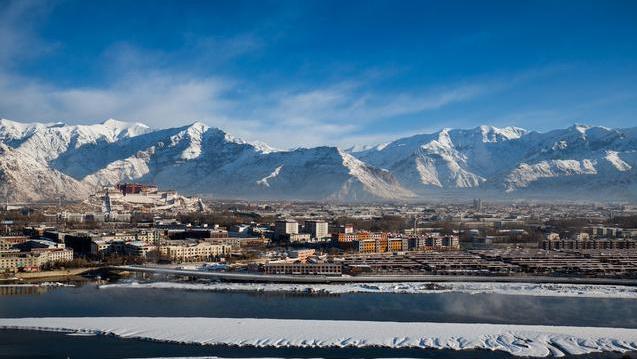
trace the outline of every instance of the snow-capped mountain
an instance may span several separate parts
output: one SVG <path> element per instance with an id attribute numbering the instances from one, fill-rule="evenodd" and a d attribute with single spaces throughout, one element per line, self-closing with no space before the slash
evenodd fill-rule
<path id="1" fill-rule="evenodd" d="M 324 147 L 286 151 L 279 151 L 261 143 L 250 143 L 231 136 L 219 129 L 209 127 L 202 123 L 176 128 L 153 131 L 145 125 L 125 123 L 113 120 L 94 125 L 27 124 L 4 120 L 0 124 L 0 140 L 3 144 L 2 162 L 10 162 L 23 155 L 28 159 L 29 168 L 37 168 L 37 176 L 51 178 L 55 185 L 39 188 L 31 185 L 33 171 L 5 169 L 5 173 L 29 183 L 21 184 L 19 180 L 2 183 L 13 195 L 11 199 L 37 200 L 60 197 L 60 190 L 67 187 L 74 197 L 80 197 L 103 186 L 132 181 L 150 183 L 184 192 L 213 195 L 219 197 L 307 199 L 312 200 L 382 200 L 411 198 L 412 193 L 404 189 L 389 172 L 373 167 L 334 147 Z"/>
<path id="2" fill-rule="evenodd" d="M 61 123 L 21 123 L 0 118 L 0 141 L 4 142 L 14 148 L 31 155 L 38 160 L 47 162 L 55 159 L 61 154 L 73 149 L 78 149 L 85 145 L 103 143 L 111 143 L 126 138 L 134 137 L 151 131 L 148 126 L 137 123 L 128 123 L 110 119 L 100 124 L 90 125 L 68 125 Z"/>
<path id="3" fill-rule="evenodd" d="M 89 187 L 82 183 L 53 169 L 31 157 L 0 142 L 0 194 L 4 200 L 13 202 L 28 201 L 39 201 L 63 199 L 68 200 L 78 200 L 86 198 L 90 193 Z"/>
<path id="4" fill-rule="evenodd" d="M 96 125 L 67 125 L 60 123 L 22 123 L 0 119 L 0 184 L 11 200 L 43 200 L 61 198 L 81 198 L 105 185 L 131 181 L 154 184 L 188 193 L 239 198 L 356 201 L 424 199 L 434 196 L 496 196 L 500 198 L 537 197 L 584 199 L 637 199 L 637 129 L 613 129 L 577 125 L 566 129 L 540 133 L 514 127 L 498 128 L 484 125 L 473 129 L 446 129 L 430 134 L 420 134 L 385 144 L 344 151 L 334 147 L 304 148 L 282 151 L 260 143 L 252 143 L 233 137 L 221 130 L 199 123 L 171 129 L 153 130 L 146 125 L 109 120 Z"/>
<path id="5" fill-rule="evenodd" d="M 490 126 L 482 126 L 472 129 L 444 129 L 436 133 L 413 136 L 351 154 L 372 165 L 387 169 L 396 176 L 401 184 L 420 195 L 433 195 L 443 193 L 519 197 L 534 197 L 584 199 L 637 199 L 637 179 L 635 169 L 637 162 L 637 131 L 633 129 L 610 129 L 602 127 L 576 125 L 565 129 L 545 133 L 531 132 L 515 127 L 498 128 Z"/>

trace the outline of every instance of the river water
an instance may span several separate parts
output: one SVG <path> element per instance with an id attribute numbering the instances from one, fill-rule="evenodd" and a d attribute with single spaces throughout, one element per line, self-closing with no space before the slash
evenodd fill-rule
<path id="1" fill-rule="evenodd" d="M 637 299 L 624 299 L 507 295 L 487 293 L 473 294 L 452 292 L 419 294 L 369 293 L 350 293 L 334 295 L 323 295 L 276 292 L 272 293 L 117 287 L 101 288 L 94 283 L 88 282 L 82 285 L 71 287 L 26 287 L 0 290 L 0 318 L 43 317 L 137 316 L 302 319 L 359 320 L 411 322 L 524 324 L 637 328 Z M 107 336 L 71 336 L 59 333 L 7 330 L 0 330 L 0 357 L 81 357 L 102 358 L 172 356 L 273 357 L 451 357 L 464 358 L 487 357 L 510 357 L 506 353 L 479 351 L 462 352 L 408 349 L 304 349 L 282 348 L 264 349 L 160 343 Z M 617 354 L 608 353 L 591 355 L 586 357 L 622 357 Z"/>

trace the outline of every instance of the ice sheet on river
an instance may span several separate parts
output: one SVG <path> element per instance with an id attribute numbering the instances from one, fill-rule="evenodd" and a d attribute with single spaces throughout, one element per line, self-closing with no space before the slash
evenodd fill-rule
<path id="1" fill-rule="evenodd" d="M 437 288 L 433 287 L 431 283 L 415 282 L 391 283 L 359 283 L 337 284 L 286 284 L 264 283 L 235 283 L 223 282 L 201 283 L 177 282 L 154 282 L 142 283 L 132 282 L 103 285 L 99 287 L 103 289 L 114 288 L 145 288 L 168 289 L 226 291 L 292 292 L 320 292 L 333 294 L 356 293 L 380 293 L 419 294 L 450 292 L 460 292 L 474 294 L 491 293 L 511 295 L 573 297 L 618 298 L 637 299 L 637 287 L 613 285 L 556 284 L 521 283 L 467 282 L 448 282 L 437 284 Z"/>
<path id="2" fill-rule="evenodd" d="M 552 355 L 558 356 L 606 351 L 624 352 L 637 350 L 637 329 L 549 326 L 448 323 L 410 323 L 363 321 L 308 320 L 286 319 L 264 319 L 156 317 L 51 317 L 47 318 L 22 318 L 0 319 L 0 329 L 28 329 L 87 333 L 110 334 L 126 338 L 140 338 L 161 341 L 215 345 L 229 345 L 263 347 L 352 347 L 425 348 L 460 350 L 473 349 L 502 350 L 515 355 L 541 357 Z"/>

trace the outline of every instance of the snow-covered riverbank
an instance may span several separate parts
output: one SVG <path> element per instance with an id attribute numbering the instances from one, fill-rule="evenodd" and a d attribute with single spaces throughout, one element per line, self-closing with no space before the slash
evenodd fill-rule
<path id="1" fill-rule="evenodd" d="M 449 292 L 459 292 L 472 294 L 491 293 L 509 295 L 570 297 L 615 298 L 637 299 L 637 287 L 610 285 L 558 284 L 523 283 L 502 283 L 452 282 L 435 284 L 419 282 L 389 283 L 359 283 L 337 284 L 287 284 L 265 283 L 238 283 L 222 282 L 200 283 L 176 282 L 154 282 L 142 283 L 132 282 L 104 285 L 100 286 L 101 289 L 118 288 L 145 288 L 191 290 L 275 292 L 316 292 L 334 294 L 357 293 L 379 293 L 420 294 Z"/>
<path id="2" fill-rule="evenodd" d="M 520 325 L 470 324 L 458 323 L 409 323 L 362 321 L 307 320 L 285 319 L 261 319 L 158 317 L 52 317 L 48 318 L 24 318 L 0 319 L 0 329 L 23 329 L 87 333 L 110 334 L 126 338 L 140 338 L 161 341 L 215 345 L 229 345 L 263 347 L 355 347 L 422 348 L 464 350 L 473 349 L 500 350 L 516 355 L 538 357 L 572 355 L 606 351 L 624 352 L 637 350 L 637 329 Z"/>

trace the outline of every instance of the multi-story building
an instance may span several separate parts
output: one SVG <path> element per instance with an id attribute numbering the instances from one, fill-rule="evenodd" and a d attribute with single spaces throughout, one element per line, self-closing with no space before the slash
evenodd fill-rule
<path id="1" fill-rule="evenodd" d="M 482 211 L 483 207 L 483 204 L 481 199 L 479 198 L 477 198 L 473 200 L 473 209 L 477 211 Z"/>
<path id="2" fill-rule="evenodd" d="M 348 234 L 350 233 L 354 233 L 354 228 L 352 224 L 347 224 L 343 225 L 335 225 L 329 226 L 328 232 L 332 233 L 344 233 Z"/>
<path id="3" fill-rule="evenodd" d="M 361 232 L 343 233 L 345 232 L 339 233 L 335 233 L 332 235 L 332 239 L 339 243 L 350 242 L 358 240 L 365 240 L 369 239 L 374 240 L 386 240 L 388 235 L 383 232 L 375 232 L 359 231 Z"/>
<path id="4" fill-rule="evenodd" d="M 389 238 L 388 241 L 388 246 L 387 251 L 394 252 L 407 251 L 409 247 L 408 244 L 409 243 L 408 238 Z"/>
<path id="5" fill-rule="evenodd" d="M 126 242 L 122 240 L 96 239 L 92 239 L 91 243 L 90 256 L 93 258 L 99 258 L 101 259 L 109 255 L 124 255 Z"/>
<path id="6" fill-rule="evenodd" d="M 408 237 L 408 246 L 409 250 L 421 251 L 438 250 L 460 250 L 460 244 L 459 237 L 454 235 L 441 235 L 438 233 L 434 233 L 429 235 L 423 235 L 415 237 Z"/>
<path id="7" fill-rule="evenodd" d="M 3 236 L 1 237 L 0 238 L 0 250 L 2 250 L 11 249 L 13 246 L 21 244 L 26 242 L 30 240 L 30 238 L 26 236 Z"/>
<path id="8" fill-rule="evenodd" d="M 135 234 L 135 240 L 140 241 L 147 243 L 156 243 L 160 238 L 160 233 L 157 231 L 148 230 L 148 231 L 144 230 L 140 231 Z"/>
<path id="9" fill-rule="evenodd" d="M 183 262 L 208 260 L 217 257 L 225 256 L 231 252 L 232 248 L 230 245 L 220 244 L 214 244 L 207 242 L 192 242 L 178 244 L 164 245 L 159 247 L 159 252 L 161 257 L 172 261 L 178 261 Z"/>
<path id="10" fill-rule="evenodd" d="M 55 248 L 51 249 L 37 249 L 30 252 L 35 253 L 39 253 L 41 257 L 41 265 L 51 262 L 67 262 L 73 260 L 73 251 L 61 248 Z"/>
<path id="11" fill-rule="evenodd" d="M 274 240 L 285 240 L 289 238 L 288 235 L 293 234 L 299 234 L 298 226 L 298 222 L 294 220 L 278 220 L 275 222 L 274 235 Z"/>
<path id="12" fill-rule="evenodd" d="M 181 228 L 177 229 L 169 229 L 164 232 L 171 239 L 176 240 L 192 238 L 199 239 L 222 238 L 227 238 L 229 235 L 227 230 L 218 228 Z"/>
<path id="13" fill-rule="evenodd" d="M 137 257 L 145 258 L 150 251 L 154 248 L 151 244 L 141 241 L 133 241 L 131 242 L 126 242 L 124 248 L 124 253 L 127 255 Z"/>
<path id="14" fill-rule="evenodd" d="M 297 250 L 293 250 L 288 253 L 289 258 L 296 259 L 301 260 L 299 261 L 304 261 L 311 257 L 315 255 L 315 250 L 313 249 L 301 249 Z"/>
<path id="15" fill-rule="evenodd" d="M 27 252 L 22 252 L 18 250 L 14 250 L 0 251 L 0 272 L 14 272 L 22 270 L 31 271 L 36 271 L 46 264 L 58 262 L 67 262 L 73 260 L 73 251 L 71 250 L 60 248 L 54 248 L 52 249 L 38 249 Z"/>
<path id="16" fill-rule="evenodd" d="M 447 236 L 442 237 L 441 249 L 458 250 L 460 249 L 460 245 L 459 238 L 458 236 L 449 235 Z"/>
<path id="17" fill-rule="evenodd" d="M 65 234 L 63 240 L 66 247 L 72 249 L 76 256 L 80 256 L 82 257 L 90 254 L 91 248 L 92 235 L 88 233 L 84 232 L 78 232 L 80 233 Z"/>
<path id="18" fill-rule="evenodd" d="M 352 250 L 363 253 L 384 252 L 388 251 L 388 237 L 387 233 L 381 232 L 370 232 L 360 231 L 362 232 L 346 233 L 336 233 L 332 235 L 332 239 L 337 242 L 338 246 L 342 249 L 347 250 Z"/>
<path id="19" fill-rule="evenodd" d="M 618 227 L 598 226 L 593 227 L 588 227 L 584 230 L 593 237 L 614 238 L 618 237 L 622 237 L 623 229 Z"/>
<path id="20" fill-rule="evenodd" d="M 318 220 L 309 220 L 304 222 L 304 228 L 305 232 L 310 234 L 312 238 L 320 240 L 329 237 L 328 223 L 326 221 Z"/>
<path id="21" fill-rule="evenodd" d="M 351 249 L 357 252 L 362 253 L 373 253 L 378 252 L 379 247 L 378 241 L 370 239 L 365 239 L 363 240 L 356 240 L 349 242 Z"/>
<path id="22" fill-rule="evenodd" d="M 310 234 L 304 233 L 290 233 L 292 234 L 283 235 L 285 236 L 279 238 L 284 238 L 288 241 L 292 243 L 299 242 L 310 242 L 311 238 Z"/>

